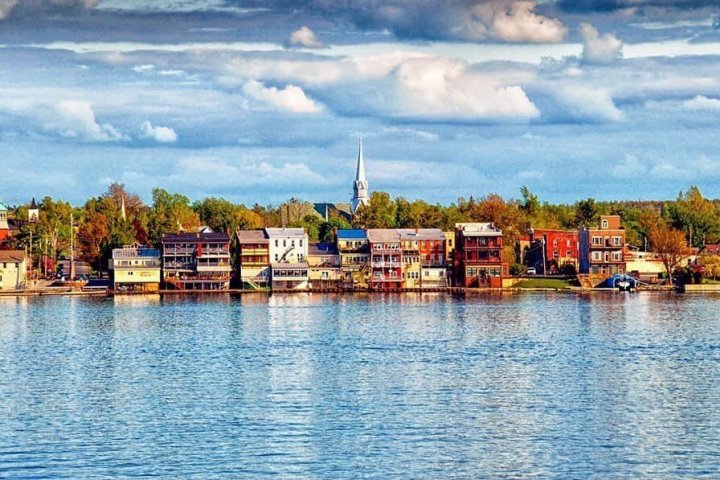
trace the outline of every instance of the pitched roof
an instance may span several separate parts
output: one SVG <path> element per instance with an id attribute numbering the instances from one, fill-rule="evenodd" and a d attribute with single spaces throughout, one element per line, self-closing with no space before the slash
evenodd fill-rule
<path id="1" fill-rule="evenodd" d="M 0 262 L 15 263 L 19 263 L 25 261 L 25 252 L 22 250 L 0 250 Z"/>
<path id="2" fill-rule="evenodd" d="M 265 231 L 268 238 L 304 238 L 308 236 L 303 228 L 295 228 L 281 227 L 279 228 L 266 228 Z"/>
<path id="3" fill-rule="evenodd" d="M 264 230 L 239 230 L 235 233 L 237 233 L 238 240 L 242 243 L 268 243 L 269 241 L 266 235 Z"/>
<path id="4" fill-rule="evenodd" d="M 8 211 L 8 207 L 2 202 L 0 202 L 0 211 Z"/>
<path id="5" fill-rule="evenodd" d="M 483 223 L 456 223 L 456 229 L 462 231 L 465 236 L 501 236 L 503 231 L 495 227 L 493 223 L 485 222 Z"/>
<path id="6" fill-rule="evenodd" d="M 445 237 L 441 229 L 427 228 L 425 229 L 398 229 L 401 240 L 406 241 L 410 240 L 431 241 L 445 241 Z"/>
<path id="7" fill-rule="evenodd" d="M 400 234 L 398 230 L 394 229 L 368 229 L 367 234 L 368 238 L 371 243 L 400 242 Z"/>

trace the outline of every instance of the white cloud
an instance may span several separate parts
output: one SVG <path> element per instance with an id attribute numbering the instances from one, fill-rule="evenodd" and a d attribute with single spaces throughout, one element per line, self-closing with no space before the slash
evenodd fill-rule
<path id="1" fill-rule="evenodd" d="M 153 139 L 160 143 L 174 143 L 177 139 L 177 134 L 172 128 L 159 126 L 153 126 L 150 121 L 145 121 L 141 126 L 141 130 L 144 137 Z"/>
<path id="2" fill-rule="evenodd" d="M 143 64 L 141 65 L 135 65 L 132 69 L 134 72 L 139 73 L 144 73 L 154 71 L 156 67 L 152 64 Z"/>
<path id="3" fill-rule="evenodd" d="M 596 89 L 589 87 L 585 87 L 578 85 L 569 85 L 560 88 L 555 94 L 555 99 L 566 112 L 572 117 L 577 119 L 595 121 L 599 120 L 604 121 L 622 121 L 626 118 L 623 113 L 615 104 L 609 92 L 603 89 Z"/>
<path id="4" fill-rule="evenodd" d="M 62 100 L 53 107 L 55 115 L 51 115 L 43 122 L 46 129 L 59 131 L 63 137 L 74 138 L 81 138 L 94 141 L 110 141 L 125 140 L 128 138 L 111 125 L 106 123 L 100 124 L 97 120 L 94 112 L 90 104 L 86 102 L 77 100 Z"/>
<path id="5" fill-rule="evenodd" d="M 699 110 L 720 112 L 720 99 L 707 97 L 703 95 L 698 95 L 692 99 L 683 102 L 682 104 L 683 108 L 690 110 Z"/>
<path id="6" fill-rule="evenodd" d="M 623 42 L 611 33 L 600 35 L 597 29 L 588 23 L 582 23 L 580 29 L 581 36 L 583 41 L 583 47 L 582 58 L 584 62 L 591 63 L 611 63 L 622 57 Z"/>
<path id="7" fill-rule="evenodd" d="M 539 116 L 539 111 L 529 99 L 521 87 L 503 85 L 492 76 L 474 71 L 463 61 L 436 57 L 434 58 L 418 58 L 406 60 L 393 72 L 396 93 L 389 102 L 394 107 L 390 114 L 400 116 L 440 119 L 461 119 L 506 118 L 529 119 Z"/>
<path id="8" fill-rule="evenodd" d="M 12 11 L 17 4 L 19 0 L 0 0 L 0 20 L 5 19 Z"/>
<path id="9" fill-rule="evenodd" d="M 267 87 L 262 83 L 255 80 L 250 80 L 243 85 L 243 91 L 247 97 L 286 112 L 306 114 L 322 112 L 323 108 L 305 94 L 301 88 L 291 84 L 282 89 L 274 87 Z"/>
<path id="10" fill-rule="evenodd" d="M 475 12 L 483 12 L 492 9 L 491 31 L 494 36 L 505 41 L 518 42 L 553 43 L 562 41 L 566 34 L 566 29 L 561 21 L 540 15 L 535 12 L 537 1 L 495 1 L 475 6 Z"/>
<path id="11" fill-rule="evenodd" d="M 647 167 L 640 162 L 634 155 L 626 155 L 624 161 L 613 167 L 612 172 L 613 177 L 623 179 L 639 178 L 646 174 L 648 171 Z"/>
<path id="12" fill-rule="evenodd" d="M 319 40 L 314 32 L 308 26 L 303 26 L 292 33 L 289 40 L 289 44 L 293 46 L 309 48 L 323 48 L 324 44 Z"/>

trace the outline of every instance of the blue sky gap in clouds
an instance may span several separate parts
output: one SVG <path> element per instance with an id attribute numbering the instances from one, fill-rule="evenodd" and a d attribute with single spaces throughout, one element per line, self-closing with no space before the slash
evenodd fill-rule
<path id="1" fill-rule="evenodd" d="M 396 195 L 442 202 L 493 192 L 516 197 L 520 186 L 527 185 L 545 200 L 571 202 L 590 195 L 602 199 L 671 198 L 691 184 L 699 184 L 706 195 L 720 197 L 720 137 L 720 2 L 593 0 L 579 1 L 449 0 L 441 4 L 428 0 L 349 1 L 111 0 L 0 0 L 0 167 L 5 172 L 0 197 L 10 205 L 48 194 L 78 202 L 103 191 L 110 182 L 119 181 L 147 199 L 155 185 L 196 197 L 215 195 L 246 203 L 278 202 L 293 197 L 317 201 L 349 200 L 358 136 L 364 135 L 370 187 Z"/>

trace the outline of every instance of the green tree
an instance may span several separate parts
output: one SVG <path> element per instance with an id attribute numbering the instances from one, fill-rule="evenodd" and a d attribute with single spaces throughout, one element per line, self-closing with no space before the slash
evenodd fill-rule
<path id="1" fill-rule="evenodd" d="M 708 235 L 717 235 L 720 230 L 720 223 L 717 210 L 713 202 L 704 198 L 700 190 L 697 186 L 691 186 L 687 192 L 680 193 L 676 201 L 667 206 L 666 213 L 675 228 L 683 230 L 686 234 L 689 245 L 698 247 L 703 246 Z"/>
<path id="2" fill-rule="evenodd" d="M 369 205 L 360 206 L 355 213 L 353 220 L 353 225 L 358 228 L 395 228 L 397 215 L 397 206 L 391 199 L 390 195 L 384 192 L 374 191 L 370 196 L 370 200 Z"/>
<path id="3" fill-rule="evenodd" d="M 180 194 L 172 194 L 161 188 L 157 188 L 152 191 L 153 200 L 153 204 L 149 214 L 148 227 L 148 236 L 150 241 L 155 245 L 159 245 L 162 239 L 163 235 L 175 232 L 184 231 L 196 231 L 201 225 L 199 215 L 191 208 L 189 198 Z"/>

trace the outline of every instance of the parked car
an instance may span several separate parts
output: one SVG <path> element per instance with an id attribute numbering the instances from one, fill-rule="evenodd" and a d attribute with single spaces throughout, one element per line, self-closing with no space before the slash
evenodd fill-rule
<path id="1" fill-rule="evenodd" d="M 536 275 L 537 273 L 535 268 L 533 267 L 529 267 L 526 272 L 527 275 Z"/>

